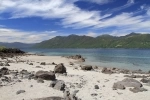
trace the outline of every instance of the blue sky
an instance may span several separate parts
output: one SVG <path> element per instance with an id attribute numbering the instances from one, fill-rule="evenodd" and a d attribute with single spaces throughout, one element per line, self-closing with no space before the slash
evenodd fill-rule
<path id="1" fill-rule="evenodd" d="M 62 36 L 66 36 L 72 34 L 92 36 L 95 37 L 104 34 L 108 34 L 116 36 L 120 36 L 128 34 L 132 32 L 150 33 L 150 0 L 0 0 L 0 42 L 17 42 L 34 43 L 49 39 L 59 35 Z"/>

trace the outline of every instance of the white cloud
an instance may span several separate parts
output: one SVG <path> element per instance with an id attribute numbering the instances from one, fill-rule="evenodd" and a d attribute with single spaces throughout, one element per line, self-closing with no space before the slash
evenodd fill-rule
<path id="1" fill-rule="evenodd" d="M 112 0 L 82 0 L 85 1 L 96 3 L 100 5 L 105 4 L 112 2 L 114 1 Z"/>
<path id="2" fill-rule="evenodd" d="M 40 32 L 37 34 L 37 32 L 26 32 L 18 30 L 4 28 L 0 28 L 0 42 L 16 42 L 31 43 L 35 43 L 43 41 L 43 40 L 47 40 L 55 36 L 56 34 L 57 36 L 56 31 L 52 31 Z"/>
<path id="3" fill-rule="evenodd" d="M 96 37 L 98 34 L 99 33 L 89 32 L 89 33 L 85 35 L 87 36 Z"/>
<path id="4" fill-rule="evenodd" d="M 107 13 L 111 13 L 116 12 L 129 7 L 135 4 L 135 1 L 133 0 L 128 0 L 126 4 L 122 6 L 112 9 L 107 11 Z M 119 2 L 118 1 L 118 3 L 119 3 Z"/>
<path id="5" fill-rule="evenodd" d="M 113 33 L 116 33 L 121 34 L 118 32 L 126 33 L 132 31 L 138 31 L 140 30 L 144 32 L 145 31 L 149 31 L 150 19 L 147 17 L 150 16 L 150 9 L 148 10 L 147 11 L 147 15 L 140 15 L 134 16 L 134 13 L 122 13 L 112 17 L 108 18 L 107 17 L 111 16 L 113 12 L 121 10 L 131 6 L 135 4 L 134 0 L 129 0 L 126 4 L 122 6 L 109 11 L 109 14 L 101 15 L 101 11 L 85 11 L 74 5 L 74 2 L 80 0 L 16 0 L 0 0 L 0 14 L 6 12 L 10 13 L 11 15 L 10 19 L 11 18 L 17 18 L 30 17 L 37 16 L 43 18 L 51 19 L 52 18 L 58 18 L 62 21 L 59 23 L 65 27 L 78 28 L 82 28 L 89 27 L 97 29 L 106 29 L 110 27 L 116 27 L 112 30 L 116 31 Z M 29 33 L 16 30 L 8 29 L 7 29 L 6 33 L 7 33 L 11 33 L 6 36 L 4 37 L 10 36 L 10 34 L 14 37 L 11 41 L 15 41 L 13 39 L 15 39 L 18 41 L 33 42 L 37 42 L 45 39 L 49 39 L 50 36 L 48 31 L 40 34 L 36 35 L 36 32 L 31 32 Z M 109 0 L 86 0 L 90 2 L 95 2 L 101 4 L 109 3 L 111 1 Z M 20 39 L 23 37 L 28 37 L 25 39 Z M 141 6 L 142 11 L 144 9 L 144 5 L 143 7 Z M 56 31 L 52 32 L 51 31 L 51 35 L 53 32 L 53 35 Z M 16 39 L 14 34 L 17 34 Z M 22 35 L 20 37 L 19 33 L 20 34 Z M 91 33 L 88 34 L 91 35 Z M 6 40 L 8 40 L 7 37 Z"/>

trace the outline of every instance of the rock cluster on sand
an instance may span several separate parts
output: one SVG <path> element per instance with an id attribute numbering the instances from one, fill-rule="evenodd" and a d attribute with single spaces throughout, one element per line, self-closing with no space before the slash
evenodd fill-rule
<path id="1" fill-rule="evenodd" d="M 80 55 L 76 55 L 72 56 L 67 56 L 67 58 L 77 60 L 81 62 L 85 62 L 85 59 Z"/>
<path id="2" fill-rule="evenodd" d="M 51 87 L 58 90 L 63 91 L 65 88 L 65 82 L 61 80 L 55 80 L 57 81 L 52 81 L 50 85 L 50 87 Z"/>
<path id="3" fill-rule="evenodd" d="M 125 78 L 124 80 L 116 82 L 117 83 L 114 83 L 113 87 L 114 91 L 116 89 L 122 89 L 123 90 L 127 87 L 133 87 L 133 90 L 132 88 L 129 90 L 135 93 L 139 92 L 148 91 L 144 88 L 142 88 L 143 85 L 138 81 L 134 79 L 130 78 Z"/>
<path id="4" fill-rule="evenodd" d="M 80 69 L 85 70 L 92 70 L 94 68 L 90 65 L 85 65 L 80 67 L 82 68 Z"/>

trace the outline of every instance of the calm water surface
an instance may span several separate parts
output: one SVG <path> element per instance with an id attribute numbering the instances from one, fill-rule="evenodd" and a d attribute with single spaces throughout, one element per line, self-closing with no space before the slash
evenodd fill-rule
<path id="1" fill-rule="evenodd" d="M 142 70 L 146 71 L 150 70 L 150 50 L 146 49 L 22 49 L 27 52 L 34 53 L 43 54 L 51 56 L 66 56 L 71 55 L 80 54 L 84 57 L 86 58 L 86 64 L 96 65 L 98 66 L 107 67 L 111 67 L 124 68 L 134 70 L 138 69 L 142 69 Z"/>

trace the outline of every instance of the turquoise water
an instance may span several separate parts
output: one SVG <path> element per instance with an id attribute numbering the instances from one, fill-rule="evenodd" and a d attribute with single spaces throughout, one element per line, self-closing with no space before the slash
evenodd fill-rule
<path id="1" fill-rule="evenodd" d="M 132 70 L 141 69 L 144 71 L 146 71 L 150 70 L 150 50 L 146 49 L 23 49 L 24 51 L 32 53 L 43 54 L 53 56 L 66 56 L 71 55 L 80 54 L 84 57 L 86 58 L 86 64 L 95 65 L 105 67 L 111 67 L 124 68 Z"/>

